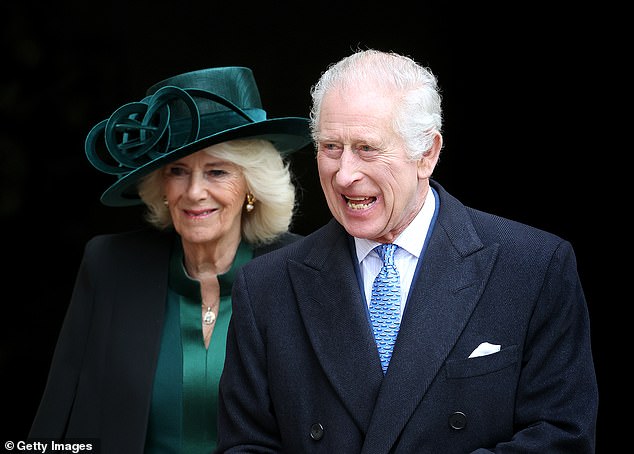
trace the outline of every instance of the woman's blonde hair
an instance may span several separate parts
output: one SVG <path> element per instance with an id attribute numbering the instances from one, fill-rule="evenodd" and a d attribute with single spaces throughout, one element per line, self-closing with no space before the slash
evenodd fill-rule
<path id="1" fill-rule="evenodd" d="M 270 141 L 258 139 L 239 139 L 214 145 L 213 149 L 205 149 L 210 155 L 233 163 L 240 167 L 246 180 L 248 190 L 255 198 L 255 208 L 250 212 L 244 211 L 242 217 L 242 238 L 253 245 L 263 245 L 271 242 L 279 235 L 289 230 L 296 207 L 295 185 L 290 170 L 290 164 L 284 160 Z M 157 229 L 164 230 L 172 228 L 173 224 L 169 210 L 164 201 L 162 168 L 159 168 L 142 179 L 138 186 L 138 192 L 147 209 L 145 219 Z"/>

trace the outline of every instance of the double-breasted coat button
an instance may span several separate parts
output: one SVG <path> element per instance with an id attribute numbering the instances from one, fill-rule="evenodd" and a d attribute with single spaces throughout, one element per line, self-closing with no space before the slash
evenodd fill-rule
<path id="1" fill-rule="evenodd" d="M 316 423 L 311 426 L 310 431 L 310 436 L 313 440 L 318 441 L 322 439 L 324 434 L 324 430 L 323 426 L 319 423 Z"/>
<path id="2" fill-rule="evenodd" d="M 449 424 L 452 429 L 459 430 L 464 429 L 466 425 L 467 419 L 466 421 L 466 416 L 464 413 L 460 412 L 455 412 L 449 416 Z"/>

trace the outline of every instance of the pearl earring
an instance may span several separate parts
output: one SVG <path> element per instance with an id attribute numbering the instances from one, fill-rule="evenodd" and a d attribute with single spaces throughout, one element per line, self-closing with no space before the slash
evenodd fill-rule
<path id="1" fill-rule="evenodd" d="M 254 204 L 256 200 L 252 193 L 248 193 L 246 197 L 246 201 L 247 201 L 246 205 L 245 209 L 246 207 L 247 212 L 251 212 L 255 208 Z"/>

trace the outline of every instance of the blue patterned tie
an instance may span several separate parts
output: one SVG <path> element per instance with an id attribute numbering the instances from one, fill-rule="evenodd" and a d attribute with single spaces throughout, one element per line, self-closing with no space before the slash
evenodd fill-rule
<path id="1" fill-rule="evenodd" d="M 399 274 L 394 264 L 394 253 L 398 246 L 394 244 L 383 244 L 374 248 L 383 261 L 383 265 L 373 283 L 370 306 L 370 317 L 372 322 L 373 330 L 384 374 L 386 373 L 392 353 L 393 347 L 398 333 L 400 314 L 400 281 Z"/>

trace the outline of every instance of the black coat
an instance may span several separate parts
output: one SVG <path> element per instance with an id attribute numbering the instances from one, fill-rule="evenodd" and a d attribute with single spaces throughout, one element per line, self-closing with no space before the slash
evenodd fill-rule
<path id="1" fill-rule="evenodd" d="M 387 374 L 384 378 L 358 280 L 351 238 L 335 220 L 315 232 L 285 248 L 249 262 L 237 272 L 233 287 L 233 312 L 228 334 L 225 367 L 220 381 L 219 452 L 412 454 L 489 452 L 556 453 L 591 453 L 594 449 L 598 394 L 591 348 L 588 312 L 571 244 L 555 235 L 506 219 L 465 207 L 435 182 L 431 183 L 439 195 L 439 211 L 417 279 L 411 289 Z M 469 355 L 483 342 L 501 345 L 500 352 L 469 359 Z"/>
<path id="2" fill-rule="evenodd" d="M 54 354 L 45 390 L 28 438 L 81 439 L 91 438 L 100 440 L 101 452 L 108 454 L 143 453 L 152 393 L 152 386 L 158 358 L 168 286 L 168 274 L 171 246 L 174 240 L 174 233 L 161 233 L 151 228 L 133 232 L 98 236 L 87 242 L 72 296 Z M 254 251 L 256 256 L 298 239 L 298 235 L 286 234 L 276 243 Z"/>

